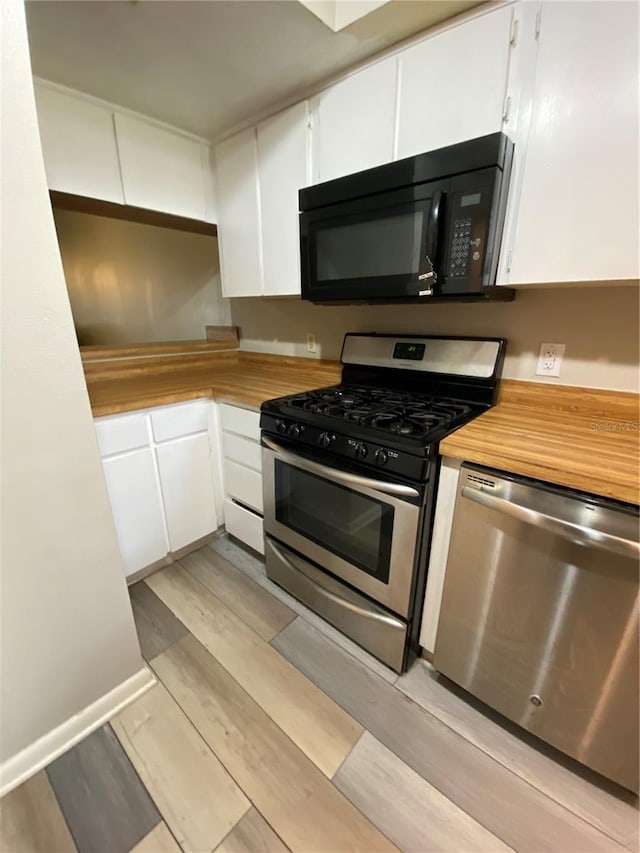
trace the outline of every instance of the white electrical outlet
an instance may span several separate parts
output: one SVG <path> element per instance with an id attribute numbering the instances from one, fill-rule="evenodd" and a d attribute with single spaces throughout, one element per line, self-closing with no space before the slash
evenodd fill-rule
<path id="1" fill-rule="evenodd" d="M 307 335 L 307 351 L 311 353 L 316 353 L 316 340 L 315 335 L 311 333 Z"/>
<path id="2" fill-rule="evenodd" d="M 566 345 L 557 343 L 542 343 L 540 349 L 536 373 L 538 375 L 559 377 L 563 357 Z"/>

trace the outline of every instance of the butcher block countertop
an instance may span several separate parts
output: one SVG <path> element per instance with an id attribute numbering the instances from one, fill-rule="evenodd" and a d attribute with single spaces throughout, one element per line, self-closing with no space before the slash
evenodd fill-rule
<path id="1" fill-rule="evenodd" d="M 208 397 L 256 409 L 266 400 L 298 392 L 335 384 L 340 381 L 341 365 L 337 362 L 235 351 L 191 355 L 187 357 L 160 359 L 129 359 L 105 369 L 104 362 L 85 364 L 85 373 L 93 413 L 95 417 L 204 397 Z"/>
<path id="2" fill-rule="evenodd" d="M 639 398 L 637 394 L 506 380 L 502 380 L 498 405 L 441 441 L 440 450 L 443 455 L 634 504 L 639 504 L 640 441 L 639 422 Z"/>
<path id="3" fill-rule="evenodd" d="M 639 397 L 635 394 L 508 380 L 502 380 L 498 405 L 441 441 L 440 450 L 443 455 L 634 504 L 639 504 Z M 337 362 L 227 350 L 148 358 L 127 358 L 85 362 L 84 367 L 93 413 L 95 417 L 205 397 L 256 409 L 267 399 L 339 383 L 342 366 Z"/>

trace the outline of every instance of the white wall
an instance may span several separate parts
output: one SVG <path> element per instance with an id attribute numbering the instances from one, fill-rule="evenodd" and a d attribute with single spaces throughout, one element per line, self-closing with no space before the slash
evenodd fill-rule
<path id="1" fill-rule="evenodd" d="M 219 268 L 218 241 L 213 237 L 75 212 L 60 210 L 54 216 L 74 321 L 82 344 L 112 344 L 205 338 L 205 325 L 228 325 L 230 321 L 229 300 L 222 298 Z"/>
<path id="2" fill-rule="evenodd" d="M 306 356 L 306 334 L 315 333 L 318 344 L 316 358 L 339 359 L 343 335 L 348 331 L 366 331 L 435 334 L 502 336 L 509 340 L 503 376 L 514 379 L 620 390 L 638 391 L 639 339 L 639 290 L 633 286 L 571 287 L 553 287 L 519 290 L 513 303 L 470 304 L 466 303 L 444 304 L 434 303 L 423 306 L 316 306 L 298 299 L 232 299 L 232 322 L 240 327 L 242 349 Z M 566 347 L 561 376 L 557 379 L 534 375 L 541 342 L 565 343 Z"/>
<path id="3" fill-rule="evenodd" d="M 2 0 L 2 281 L 1 304 L 2 361 L 1 365 L 2 417 L 0 616 L 0 791 L 13 786 L 74 740 L 150 680 L 140 655 L 98 451 L 49 204 L 33 95 L 23 5 L 19 0 Z"/>

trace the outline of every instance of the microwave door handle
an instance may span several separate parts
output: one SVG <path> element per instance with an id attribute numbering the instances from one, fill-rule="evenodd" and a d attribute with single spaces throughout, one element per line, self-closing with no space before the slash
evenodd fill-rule
<path id="1" fill-rule="evenodd" d="M 438 190 L 434 195 L 429 217 L 426 234 L 425 247 L 425 257 L 430 268 L 421 278 L 424 281 L 428 281 L 430 286 L 434 285 L 437 280 L 437 268 L 439 259 L 440 227 L 446 194 L 444 190 Z"/>

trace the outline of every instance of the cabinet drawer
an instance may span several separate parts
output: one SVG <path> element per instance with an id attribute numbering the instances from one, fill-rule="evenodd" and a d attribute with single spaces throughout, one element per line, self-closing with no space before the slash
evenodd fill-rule
<path id="1" fill-rule="evenodd" d="M 174 406 L 156 410 L 150 413 L 154 438 L 159 442 L 184 436 L 207 430 L 207 401 L 201 401 L 194 403 Z"/>
<path id="2" fill-rule="evenodd" d="M 101 458 L 112 455 L 145 447 L 149 445 L 149 439 L 145 415 L 140 413 L 119 415 L 96 420 L 95 425 Z"/>
<path id="3" fill-rule="evenodd" d="M 258 471 L 262 471 L 261 448 L 259 443 L 245 439 L 240 436 L 225 432 L 223 435 L 223 450 L 225 459 L 231 460 Z"/>
<path id="4" fill-rule="evenodd" d="M 259 441 L 260 435 L 259 421 L 260 417 L 259 412 L 225 404 L 221 404 L 221 418 L 223 430 L 235 433 L 255 441 Z"/>
<path id="5" fill-rule="evenodd" d="M 264 554 L 263 521 L 261 517 L 227 499 L 224 503 L 225 525 L 227 532 L 246 544 L 261 554 Z"/>
<path id="6" fill-rule="evenodd" d="M 229 460 L 225 460 L 225 486 L 227 494 L 233 498 L 261 513 L 263 512 L 263 496 L 262 475 L 256 471 L 250 469 Z"/>

